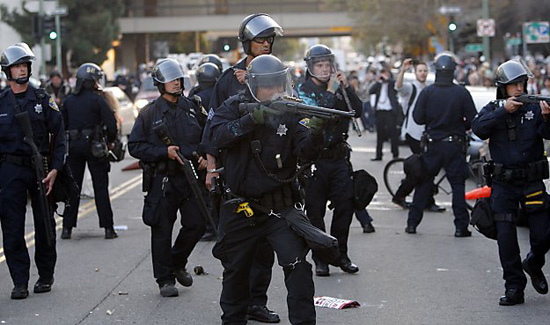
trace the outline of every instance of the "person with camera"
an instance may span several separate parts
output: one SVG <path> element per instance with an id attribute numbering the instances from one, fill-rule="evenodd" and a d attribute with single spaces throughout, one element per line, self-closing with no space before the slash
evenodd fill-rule
<path id="1" fill-rule="evenodd" d="M 109 156 L 109 148 L 117 138 L 117 123 L 114 112 L 101 94 L 104 84 L 104 74 L 100 67 L 93 63 L 84 63 L 79 68 L 76 75 L 77 79 L 74 91 L 64 102 L 61 110 L 67 131 L 69 146 L 68 164 L 79 187 L 82 187 L 84 172 L 87 165 L 91 173 L 100 228 L 104 228 L 105 234 L 105 239 L 112 239 L 118 237 L 114 229 L 113 212 L 111 206 L 108 189 L 110 165 Z M 72 235 L 72 229 L 77 226 L 78 206 L 80 201 L 76 200 L 76 206 L 69 215 L 64 216 L 61 239 L 70 239 Z"/>
<path id="2" fill-rule="evenodd" d="M 522 104 L 515 98 L 526 93 L 527 80 L 533 76 L 526 66 L 519 61 L 509 60 L 496 69 L 497 99 L 486 105 L 472 122 L 472 131 L 482 139 L 489 139 L 489 147 L 493 161 L 490 204 L 496 228 L 499 255 L 505 282 L 505 295 L 500 298 L 499 305 L 508 306 L 524 303 L 524 292 L 527 281 L 524 271 L 530 276 L 533 287 L 539 294 L 546 294 L 549 288 L 542 269 L 545 263 L 545 256 L 550 248 L 550 217 L 548 213 L 548 196 L 543 180 L 549 177 L 548 162 L 544 152 L 543 139 L 550 139 L 550 105 L 543 100 L 538 104 Z M 529 230 L 530 250 L 525 259 L 521 260 L 517 234 L 516 223 L 520 206 L 525 214 Z"/>
<path id="3" fill-rule="evenodd" d="M 402 67 L 397 77 L 395 85 L 395 89 L 400 96 L 405 99 L 406 103 L 403 107 L 404 119 L 401 131 L 401 136 L 405 141 L 413 154 L 422 154 L 421 139 L 426 126 L 415 123 L 413 116 L 414 108 L 421 91 L 427 86 L 426 82 L 428 73 L 428 65 L 424 62 L 420 62 L 408 58 L 403 61 Z M 414 182 L 407 176 L 401 184 L 392 199 L 392 202 L 408 210 L 410 203 L 404 200 L 414 189 Z M 446 209 L 437 205 L 432 197 L 425 210 L 435 212 L 444 212 Z M 404 76 L 411 66 L 414 67 L 415 80 L 408 82 L 404 81 Z"/>
<path id="4" fill-rule="evenodd" d="M 53 211 L 47 202 L 41 209 L 40 201 L 44 202 L 51 193 L 59 172 L 63 167 L 66 148 L 62 117 L 54 100 L 42 89 L 37 89 L 28 84 L 32 71 L 32 62 L 36 57 L 26 43 L 18 43 L 9 47 L 3 52 L 0 60 L 2 69 L 6 76 L 9 87 L 0 94 L 0 216 L 2 230 L 3 250 L 14 286 L 10 299 L 24 299 L 28 297 L 28 284 L 30 277 L 30 260 L 25 237 L 25 220 L 27 199 L 30 194 L 33 209 L 35 252 L 34 258 L 39 277 L 33 288 L 34 293 L 50 292 L 54 281 L 54 271 L 57 258 L 54 230 L 48 235 L 48 229 L 55 230 L 55 221 L 53 217 Z M 44 170 L 43 179 L 39 179 L 36 170 L 44 166 L 45 162 L 38 159 L 40 155 L 51 158 L 47 164 L 50 170 Z M 37 183 L 42 183 L 44 187 L 42 192 Z M 36 166 L 36 162 L 43 166 Z"/>
<path id="5" fill-rule="evenodd" d="M 370 160 L 375 161 L 381 161 L 383 155 L 382 151 L 384 142 L 389 138 L 391 145 L 391 150 L 393 158 L 399 157 L 399 135 L 398 133 L 399 119 L 402 115 L 395 88 L 395 81 L 392 77 L 391 72 L 388 67 L 383 66 L 379 73 L 376 83 L 369 89 L 369 94 L 374 95 L 374 100 L 371 104 L 375 112 L 377 137 L 375 157 Z"/>

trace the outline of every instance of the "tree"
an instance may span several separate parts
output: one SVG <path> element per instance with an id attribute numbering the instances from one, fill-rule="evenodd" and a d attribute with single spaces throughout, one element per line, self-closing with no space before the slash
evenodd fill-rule
<path id="1" fill-rule="evenodd" d="M 66 33 L 62 34 L 63 50 L 63 57 L 70 51 L 71 65 L 77 66 L 85 62 L 94 62 L 99 64 L 103 62 L 106 58 L 107 51 L 112 48 L 112 41 L 119 38 L 119 32 L 118 19 L 122 15 L 124 7 L 124 0 L 97 0 L 93 1 L 85 0 L 60 0 L 60 4 L 67 6 L 69 15 L 61 18 L 66 26 Z M 31 45 L 36 44 L 32 38 L 32 14 L 24 9 L 10 11 L 4 6 L 0 6 L 1 19 L 16 30 L 22 35 L 23 40 Z"/>

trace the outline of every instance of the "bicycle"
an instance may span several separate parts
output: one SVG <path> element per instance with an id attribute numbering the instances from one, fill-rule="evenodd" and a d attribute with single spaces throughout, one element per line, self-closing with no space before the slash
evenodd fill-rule
<path id="1" fill-rule="evenodd" d="M 397 158 L 388 162 L 384 169 L 384 174 L 383 172 L 385 186 L 392 197 L 394 196 L 401 183 L 405 179 L 404 166 L 405 158 Z M 483 175 L 483 162 L 479 159 L 471 159 L 468 163 L 469 176 L 465 183 L 465 192 L 478 188 L 486 184 Z M 449 196 L 452 192 L 449 182 L 443 182 L 446 178 L 446 174 L 443 168 L 440 172 L 434 179 L 435 195 L 442 193 Z M 466 200 L 467 207 L 471 210 L 475 204 L 475 200 Z M 412 201 L 412 192 L 406 199 L 407 203 Z"/>

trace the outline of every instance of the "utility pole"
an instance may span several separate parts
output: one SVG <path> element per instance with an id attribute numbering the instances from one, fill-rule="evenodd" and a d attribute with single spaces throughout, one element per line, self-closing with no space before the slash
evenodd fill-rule
<path id="1" fill-rule="evenodd" d="M 60 19 L 60 14 L 56 12 L 55 17 L 55 28 L 57 33 L 56 44 L 56 65 L 59 72 L 63 77 L 62 56 L 62 50 L 61 43 L 62 35 Z M 59 8 L 59 0 L 56 0 L 56 8 Z"/>
<path id="2" fill-rule="evenodd" d="M 45 58 L 45 42 L 43 32 L 40 36 L 40 48 L 41 54 L 40 71 L 40 75 L 45 75 L 46 73 Z M 41 20 L 43 19 L 44 15 L 44 7 L 43 0 L 39 0 L 39 16 Z"/>
<path id="3" fill-rule="evenodd" d="M 485 58 L 486 62 L 490 62 L 490 40 L 489 36 L 483 36 L 483 54 Z M 488 20 L 489 16 L 489 0 L 483 0 L 482 2 L 482 6 L 483 18 Z"/>

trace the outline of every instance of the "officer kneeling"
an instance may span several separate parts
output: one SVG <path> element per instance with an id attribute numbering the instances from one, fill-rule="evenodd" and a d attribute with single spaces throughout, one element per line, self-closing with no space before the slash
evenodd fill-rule
<path id="1" fill-rule="evenodd" d="M 215 146 L 222 150 L 226 179 L 226 202 L 222 205 L 220 213 L 219 238 L 213 249 L 214 256 L 220 260 L 224 268 L 222 293 L 220 301 L 223 312 L 222 319 L 224 324 L 245 324 L 249 299 L 249 279 L 250 267 L 259 243 L 267 241 L 273 248 L 284 271 L 290 322 L 294 324 L 314 324 L 316 319 L 313 301 L 314 288 L 311 266 L 305 259 L 308 249 L 305 241 L 289 228 L 284 218 L 285 214 L 300 206 L 300 199 L 296 183 L 298 157 L 311 161 L 321 147 L 322 139 L 319 135 L 323 125 L 300 123 L 300 118 L 292 114 L 281 115 L 265 106 L 260 106 L 251 112 L 239 110 L 239 103 L 266 101 L 292 93 L 289 73 L 279 59 L 270 55 L 260 55 L 252 60 L 247 68 L 246 82 L 248 87 L 246 94 L 230 97 L 218 109 L 212 121 L 212 127 Z"/>
<path id="2" fill-rule="evenodd" d="M 163 297 L 171 297 L 178 296 L 178 290 L 175 286 L 176 279 L 181 285 L 188 287 L 192 285 L 193 279 L 186 269 L 187 259 L 204 232 L 205 224 L 192 189 L 182 168 L 185 161 L 193 160 L 201 138 L 201 129 L 197 121 L 195 108 L 190 100 L 182 96 L 184 72 L 180 64 L 172 59 L 163 59 L 154 67 L 152 77 L 162 96 L 145 106 L 137 118 L 128 141 L 129 154 L 140 160 L 140 164 L 144 171 L 143 184 L 143 191 L 147 192 L 145 199 L 142 218 L 145 224 L 151 227 L 151 244 L 154 276 Z M 179 210 L 182 217 L 182 226 L 175 241 L 172 246 L 172 231 Z M 198 167 L 203 169 L 207 166 L 205 161 Z M 170 138 L 171 145 L 166 144 L 166 138 Z"/>
<path id="3" fill-rule="evenodd" d="M 545 260 L 545 255 L 550 247 L 549 229 L 550 219 L 547 208 L 548 197 L 542 180 L 548 178 L 548 163 L 544 153 L 543 139 L 550 139 L 550 106 L 542 100 L 539 105 L 533 104 L 524 105 L 514 99 L 518 96 L 524 94 L 528 78 L 533 76 L 520 61 L 510 60 L 499 66 L 496 72 L 497 98 L 482 109 L 472 123 L 472 130 L 482 139 L 490 139 L 489 146 L 494 163 L 492 178 L 491 207 L 496 225 L 499 254 L 505 282 L 505 296 L 500 298 L 499 304 L 505 306 L 520 304 L 524 302 L 524 291 L 527 280 L 523 271 L 530 275 L 533 286 L 538 293 L 545 295 L 548 291 L 548 285 L 542 270 Z M 527 215 L 531 249 L 522 263 L 517 237 L 516 222 L 520 205 Z"/>

